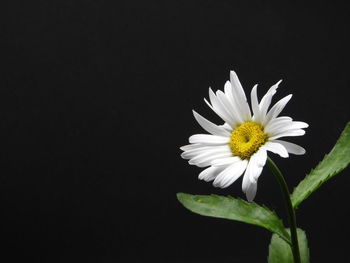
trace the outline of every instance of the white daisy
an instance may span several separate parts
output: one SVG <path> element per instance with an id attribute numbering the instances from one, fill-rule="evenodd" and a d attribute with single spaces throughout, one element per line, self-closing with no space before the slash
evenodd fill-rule
<path id="1" fill-rule="evenodd" d="M 246 196 L 248 201 L 252 201 L 256 195 L 258 179 L 267 160 L 267 150 L 277 154 L 284 158 L 288 157 L 289 153 L 299 155 L 304 154 L 305 150 L 301 146 L 279 139 L 283 137 L 300 136 L 305 134 L 303 128 L 307 128 L 308 124 L 304 122 L 294 121 L 289 117 L 277 117 L 291 98 L 292 94 L 281 99 L 268 111 L 272 99 L 281 81 L 272 86 L 263 97 L 259 104 L 257 96 L 257 85 L 254 86 L 251 92 L 251 111 L 245 93 L 235 72 L 230 71 L 230 81 L 227 81 L 224 87 L 224 92 L 219 90 L 215 93 L 209 88 L 210 103 L 205 99 L 208 105 L 225 123 L 221 125 L 217 125 L 209 121 L 194 111 L 193 112 L 195 118 L 202 128 L 211 134 L 194 134 L 189 139 L 190 144 L 180 148 L 184 152 L 180 155 L 185 159 L 189 159 L 189 164 L 207 168 L 199 174 L 199 179 L 212 182 L 215 187 L 225 188 L 232 184 L 244 173 L 242 189 Z"/>

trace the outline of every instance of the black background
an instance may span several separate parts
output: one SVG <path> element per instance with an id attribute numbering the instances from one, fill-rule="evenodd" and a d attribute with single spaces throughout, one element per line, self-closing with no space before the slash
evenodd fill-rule
<path id="1" fill-rule="evenodd" d="M 190 213 L 176 201 L 176 192 L 207 194 L 213 193 L 243 197 L 240 180 L 224 191 L 196 178 L 201 169 L 190 166 L 180 156 L 179 146 L 185 145 L 190 135 L 203 132 L 190 113 L 193 108 L 211 120 L 220 121 L 205 104 L 203 98 L 208 96 L 208 86 L 221 90 L 232 68 L 236 71 L 247 93 L 255 83 L 259 83 L 259 97 L 263 95 L 270 86 L 283 78 L 277 98 L 293 93 L 293 98 L 282 114 L 310 123 L 305 136 L 291 139 L 307 148 L 307 154 L 284 159 L 271 155 L 283 171 L 291 188 L 330 150 L 349 118 L 349 6 L 332 2 L 286 1 L 82 1 L 3 1 L 1 40 L 2 45 L 0 99 L 0 115 L 1 239 L 3 243 L 0 256 L 8 262 L 33 259 L 37 262 L 156 262 L 266 262 L 270 233 L 263 229 L 241 223 L 204 217 Z M 349 221 L 349 168 L 303 202 L 298 211 L 298 225 L 307 231 L 312 262 L 349 262 L 350 258 L 348 251 Z M 285 217 L 279 187 L 267 168 L 263 170 L 255 201 L 275 209 L 281 217 Z"/>

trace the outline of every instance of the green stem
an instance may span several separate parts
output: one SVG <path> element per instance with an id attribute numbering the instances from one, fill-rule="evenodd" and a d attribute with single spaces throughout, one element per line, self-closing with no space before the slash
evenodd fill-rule
<path id="1" fill-rule="evenodd" d="M 284 178 L 281 172 L 274 162 L 268 157 L 267 162 L 270 169 L 277 179 L 280 185 L 282 192 L 283 193 L 286 205 L 288 214 L 288 219 L 290 228 L 292 245 L 291 246 L 293 254 L 294 262 L 297 263 L 301 263 L 299 248 L 298 242 L 297 231 L 295 212 L 294 208 L 293 208 L 288 187 Z"/>

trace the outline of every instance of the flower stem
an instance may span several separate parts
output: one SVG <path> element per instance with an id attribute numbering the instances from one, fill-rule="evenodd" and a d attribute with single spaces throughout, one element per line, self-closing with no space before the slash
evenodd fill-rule
<path id="1" fill-rule="evenodd" d="M 268 157 L 267 162 L 270 169 L 277 179 L 280 185 L 285 201 L 288 215 L 288 219 L 290 228 L 292 245 L 291 246 L 293 254 L 294 262 L 297 263 L 301 263 L 301 261 L 298 242 L 297 231 L 295 212 L 294 208 L 293 208 L 288 187 L 284 178 L 281 172 L 274 162 Z"/>

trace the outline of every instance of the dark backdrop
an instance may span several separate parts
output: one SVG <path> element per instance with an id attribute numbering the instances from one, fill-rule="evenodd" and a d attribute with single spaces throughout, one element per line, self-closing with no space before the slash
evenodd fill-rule
<path id="1" fill-rule="evenodd" d="M 243 197 L 240 181 L 225 190 L 216 189 L 209 184 L 197 179 L 199 168 L 189 166 L 180 156 L 179 146 L 186 144 L 189 136 L 203 131 L 195 122 L 191 112 L 193 108 L 213 121 L 219 121 L 202 100 L 208 96 L 208 86 L 221 90 L 232 68 L 237 72 L 247 93 L 256 82 L 260 84 L 259 96 L 279 79 L 283 79 L 277 98 L 293 93 L 294 97 L 283 113 L 311 124 L 305 136 L 291 139 L 307 148 L 307 155 L 283 159 L 272 156 L 285 174 L 291 189 L 330 150 L 349 118 L 349 7 L 322 1 L 294 3 L 290 1 L 82 1 L 12 1 L 2 3 L 1 55 L 0 116 L 1 237 L 2 242 L 0 258 L 10 257 L 5 262 L 33 259 L 37 262 L 160 262 L 266 262 L 270 232 L 257 227 L 240 223 L 198 216 L 184 209 L 176 200 L 176 192 L 203 194 L 213 193 Z M 350 262 L 348 250 L 349 222 L 349 168 L 304 202 L 298 211 L 298 225 L 307 231 L 312 262 Z M 269 171 L 265 168 L 259 183 L 256 201 L 275 209 L 280 216 L 285 217 L 279 188 Z"/>

